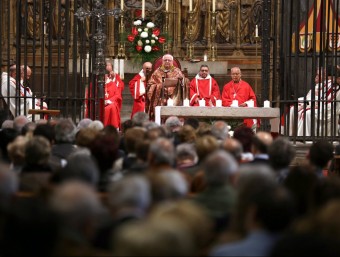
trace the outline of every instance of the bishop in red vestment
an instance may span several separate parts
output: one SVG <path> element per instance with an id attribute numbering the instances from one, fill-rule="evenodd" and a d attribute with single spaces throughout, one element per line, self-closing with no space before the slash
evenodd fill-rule
<path id="1" fill-rule="evenodd" d="M 204 99 L 206 104 L 206 106 L 216 106 L 216 100 L 221 99 L 220 90 L 218 85 L 214 78 L 211 77 L 209 73 L 209 69 L 207 65 L 202 65 L 200 68 L 199 74 L 197 74 L 195 78 L 191 80 L 190 85 L 190 105 L 193 106 L 198 106 L 199 104 L 199 100 Z"/>
<path id="2" fill-rule="evenodd" d="M 239 67 L 235 67 L 231 69 L 231 74 L 232 80 L 224 86 L 222 93 L 222 106 L 230 107 L 233 101 L 237 99 L 239 107 L 247 107 L 247 103 L 250 99 L 254 101 L 254 107 L 257 107 L 256 96 L 251 86 L 246 82 L 241 79 L 241 71 Z M 244 122 L 247 127 L 252 127 L 257 124 L 256 119 L 245 119 Z"/>

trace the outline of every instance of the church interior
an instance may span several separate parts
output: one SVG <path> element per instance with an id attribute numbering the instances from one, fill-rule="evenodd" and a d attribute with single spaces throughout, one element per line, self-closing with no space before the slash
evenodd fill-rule
<path id="1" fill-rule="evenodd" d="M 338 69 L 338 52 L 340 40 L 336 33 L 339 28 L 337 16 L 338 3 L 333 0 L 303 0 L 290 3 L 284 1 L 236 0 L 183 0 L 179 1 L 163 0 L 100 1 L 94 0 L 80 1 L 55 0 L 47 1 L 27 0 L 25 1 L 2 1 L 1 6 L 4 11 L 0 16 L 2 36 L 0 45 L 2 57 L 0 63 L 2 70 L 6 70 L 12 62 L 33 67 L 33 72 L 30 84 L 36 98 L 46 100 L 51 109 L 59 111 L 62 116 L 78 121 L 87 115 L 94 119 L 100 119 L 99 97 L 100 89 L 91 86 L 101 80 L 105 73 L 105 62 L 109 60 L 126 85 L 141 68 L 143 61 L 154 62 L 164 54 L 169 53 L 174 56 L 189 80 L 194 78 L 202 64 L 208 64 L 211 76 L 218 82 L 221 91 L 230 78 L 230 68 L 239 66 L 242 71 L 242 80 L 246 81 L 253 87 L 259 107 L 266 101 L 270 101 L 272 107 L 280 108 L 281 123 L 275 131 L 297 139 L 304 135 L 304 140 L 325 136 L 333 138 L 337 136 L 338 110 L 332 110 L 332 115 L 328 114 L 330 125 L 323 125 L 319 118 L 312 117 L 315 127 L 326 127 L 312 133 L 299 132 L 298 120 L 294 120 L 298 113 L 291 118 L 288 110 L 293 106 L 298 107 L 300 101 L 313 86 L 313 81 L 320 67 Z M 146 52 L 143 48 L 137 29 L 144 29 L 150 21 L 154 26 L 151 30 L 157 34 L 156 43 Z M 129 119 L 133 100 L 127 86 L 122 93 L 122 104 L 121 115 L 122 121 Z M 86 100 L 89 90 L 95 90 L 90 94 L 92 99 Z M 136 21 L 143 22 L 140 26 L 135 26 Z M 301 125 L 308 128 L 308 123 Z"/>
<path id="2" fill-rule="evenodd" d="M 314 256 L 340 256 L 340 225 L 338 216 L 340 209 L 340 32 L 340 0 L 40 0 L 0 0 L 0 90 L 0 256 Z"/>

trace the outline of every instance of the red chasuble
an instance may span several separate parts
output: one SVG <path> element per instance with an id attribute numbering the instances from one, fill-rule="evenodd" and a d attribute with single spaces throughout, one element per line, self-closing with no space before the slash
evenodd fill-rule
<path id="1" fill-rule="evenodd" d="M 190 105 L 192 106 L 196 106 L 200 105 L 195 101 L 198 100 L 205 99 L 206 105 L 207 106 L 216 106 L 216 100 L 221 99 L 221 97 L 219 87 L 216 81 L 209 75 L 204 79 L 196 75 L 196 76 L 190 83 Z"/>

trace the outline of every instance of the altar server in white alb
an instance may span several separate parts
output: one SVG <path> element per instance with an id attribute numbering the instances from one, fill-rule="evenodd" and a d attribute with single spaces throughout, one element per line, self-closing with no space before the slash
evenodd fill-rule
<path id="1" fill-rule="evenodd" d="M 198 106 L 199 104 L 199 100 L 205 99 L 205 105 L 208 106 L 216 106 L 216 100 L 220 100 L 221 98 L 220 90 L 218 84 L 215 80 L 215 79 L 210 76 L 209 71 L 209 67 L 206 65 L 201 65 L 199 73 L 195 76 L 195 78 L 191 80 L 190 85 L 190 106 Z"/>
<path id="2" fill-rule="evenodd" d="M 146 91 L 147 79 L 151 73 L 152 69 L 152 63 L 150 62 L 145 62 L 143 65 L 142 69 L 139 73 L 135 75 L 131 81 L 129 83 L 129 88 L 132 96 L 134 100 L 131 116 L 131 119 L 136 112 L 144 112 L 145 110 L 145 106 L 146 96 L 145 98 Z"/>
<path id="3" fill-rule="evenodd" d="M 331 67 L 327 67 L 327 70 L 319 69 L 324 71 L 320 77 L 318 72 L 315 79 L 316 84 L 314 89 L 311 89 L 308 93 L 306 97 L 306 101 L 309 101 L 305 108 L 303 104 L 298 104 L 298 119 L 297 136 L 312 136 L 312 125 L 313 119 L 315 123 L 314 128 L 315 128 L 314 135 L 316 135 L 319 130 L 320 135 L 323 133 L 329 137 L 332 133 L 332 129 L 333 127 L 331 123 L 332 119 L 332 116 L 334 116 L 337 124 L 339 119 L 340 109 L 340 86 L 336 82 L 336 78 L 337 76 L 335 68 Z M 312 90 L 314 90 L 315 100 L 314 109 L 314 120 L 312 117 Z M 293 124 L 294 110 L 291 106 L 290 114 L 291 124 Z M 292 128 L 290 132 L 292 135 Z"/>

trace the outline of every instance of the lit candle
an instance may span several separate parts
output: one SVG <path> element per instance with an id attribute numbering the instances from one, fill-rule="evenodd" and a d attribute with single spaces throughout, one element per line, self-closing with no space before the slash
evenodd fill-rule
<path id="1" fill-rule="evenodd" d="M 189 105 L 189 98 L 188 100 L 187 98 L 183 100 L 183 106 L 189 107 L 190 103 Z"/>
<path id="2" fill-rule="evenodd" d="M 204 99 L 200 99 L 202 100 L 199 100 L 199 106 L 203 107 L 206 106 L 206 103 Z"/>
<path id="3" fill-rule="evenodd" d="M 218 99 L 217 101 L 216 99 L 216 107 L 222 107 L 222 100 Z"/>
<path id="4" fill-rule="evenodd" d="M 146 18 L 145 17 L 145 0 L 142 0 L 142 19 Z"/>
<path id="5" fill-rule="evenodd" d="M 264 104 L 263 107 L 268 108 L 270 107 L 270 101 L 266 100 L 265 102 L 264 100 Z"/>
<path id="6" fill-rule="evenodd" d="M 169 0 L 166 0 L 166 10 L 168 13 L 169 7 Z"/>
<path id="7" fill-rule="evenodd" d="M 204 62 L 207 62 L 207 54 L 204 54 Z"/>
<path id="8" fill-rule="evenodd" d="M 189 11 L 191 12 L 193 8 L 192 4 L 192 0 L 190 0 L 189 3 Z"/>
<path id="9" fill-rule="evenodd" d="M 233 100 L 232 103 L 231 107 L 238 107 L 238 100 Z"/>
<path id="10" fill-rule="evenodd" d="M 44 24 L 44 37 L 47 33 L 47 25 L 45 21 Z"/>
<path id="11" fill-rule="evenodd" d="M 216 4 L 216 0 L 213 0 L 212 3 L 212 12 L 215 12 L 216 8 L 215 6 Z"/>
<path id="12" fill-rule="evenodd" d="M 173 106 L 173 99 L 169 98 L 167 101 L 167 106 Z"/>
<path id="13" fill-rule="evenodd" d="M 118 69 L 119 63 L 118 62 L 118 58 L 114 59 L 114 65 L 113 69 L 115 73 L 118 73 Z"/>
<path id="14" fill-rule="evenodd" d="M 247 106 L 250 107 L 254 107 L 254 102 L 251 98 L 251 100 L 247 101 Z"/>
<path id="15" fill-rule="evenodd" d="M 256 25 L 255 30 L 255 37 L 258 37 L 258 25 Z"/>
<path id="16" fill-rule="evenodd" d="M 119 62 L 119 66 L 120 70 L 119 68 L 119 74 L 122 80 L 124 80 L 124 59 L 120 59 Z"/>
<path id="17" fill-rule="evenodd" d="M 89 54 L 86 54 L 85 67 L 85 73 L 86 77 L 88 77 L 89 65 Z"/>
<path id="18" fill-rule="evenodd" d="M 121 9 L 123 12 L 124 8 L 124 0 L 121 0 Z"/>

